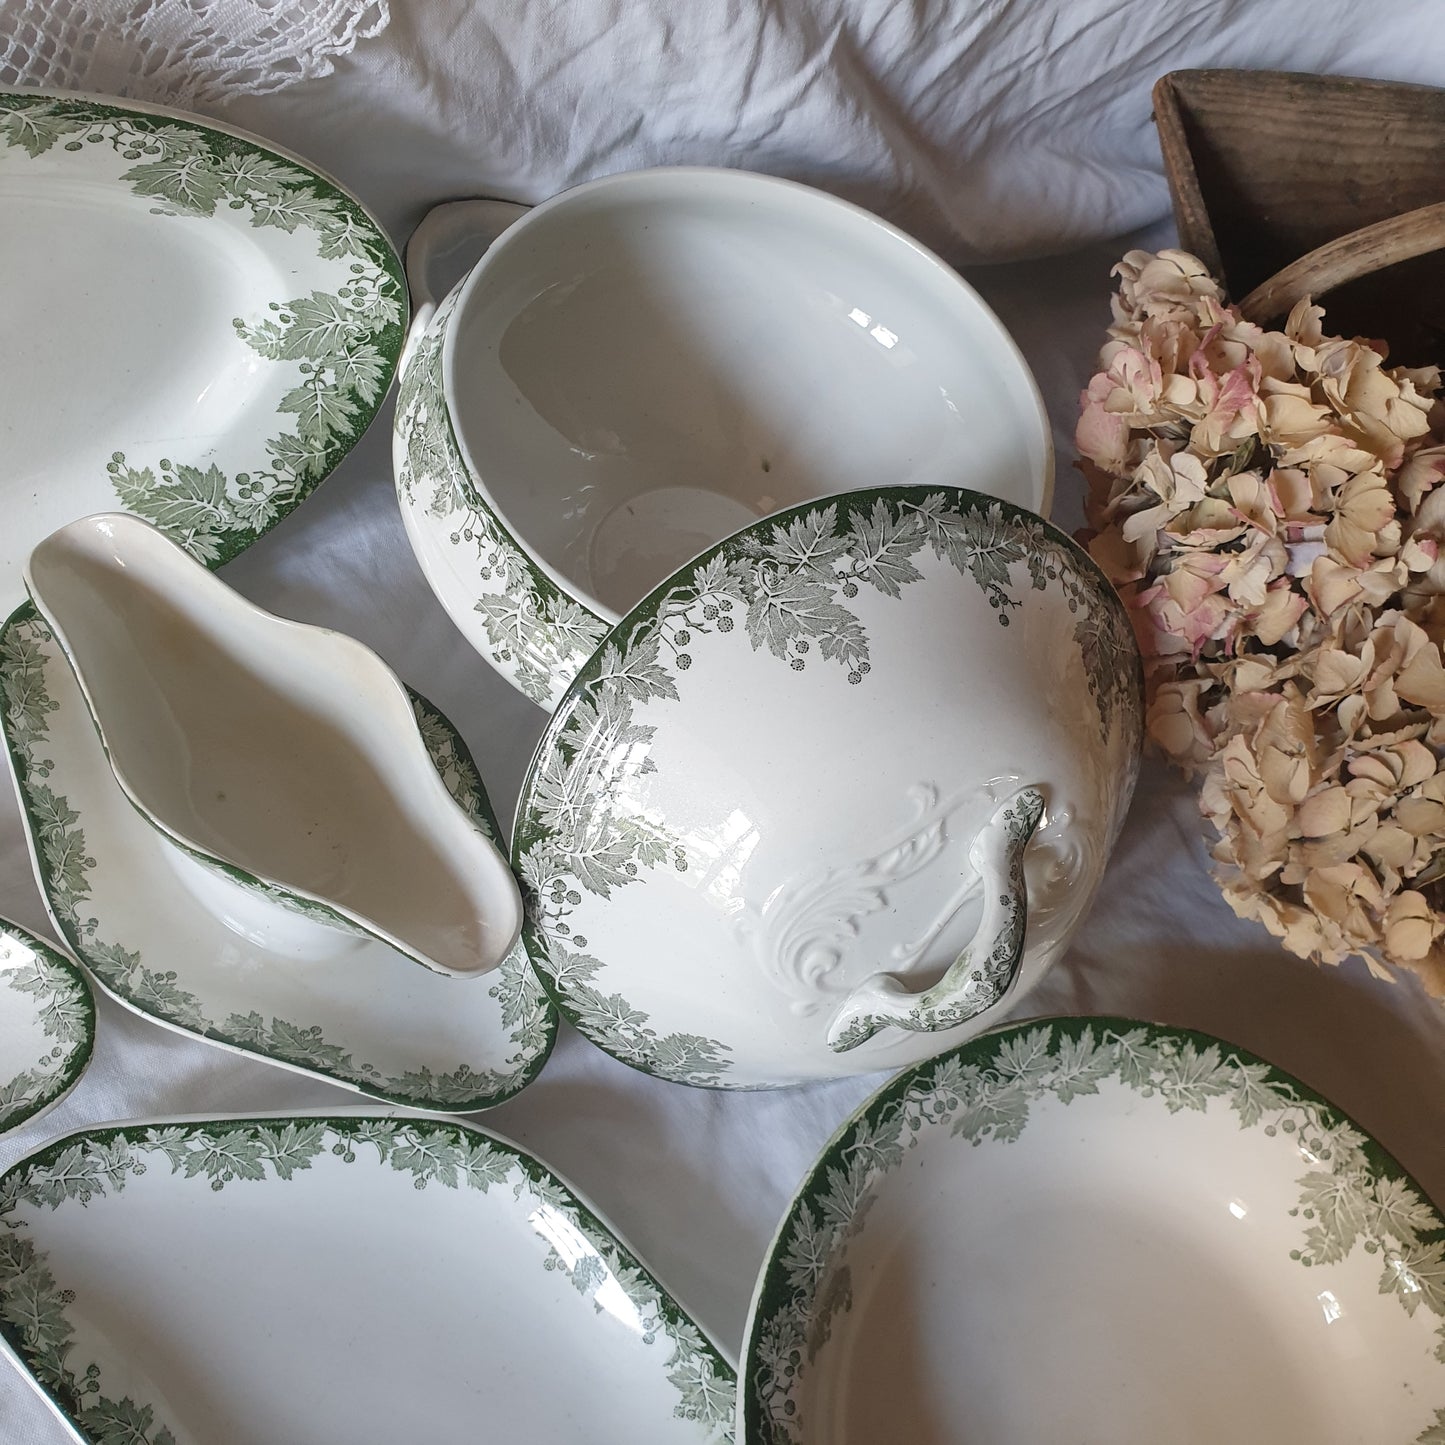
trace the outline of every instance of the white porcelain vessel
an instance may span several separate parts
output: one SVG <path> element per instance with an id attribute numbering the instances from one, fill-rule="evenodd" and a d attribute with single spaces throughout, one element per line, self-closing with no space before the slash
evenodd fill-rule
<path id="1" fill-rule="evenodd" d="M 1089 905 L 1132 796 L 1143 720 L 1138 651 L 1122 602 L 1080 547 L 1041 519 L 986 496 L 951 488 L 892 488 L 806 504 L 748 528 L 678 571 L 611 632 L 559 704 L 525 778 L 513 835 L 513 864 L 527 891 L 529 952 L 563 1011 L 585 1035 L 623 1061 L 667 1079 L 719 1087 L 771 1086 L 904 1066 L 985 1027 L 1063 952 Z"/>
<path id="2" fill-rule="evenodd" d="M 609 625 L 685 561 L 747 524 L 808 499 L 880 484 L 945 484 L 966 473 L 978 490 L 1046 512 L 1053 466 L 1047 421 L 1035 383 L 1011 338 L 969 285 L 931 253 L 873 215 L 821 192 L 773 178 L 725 169 L 661 169 L 608 177 L 566 192 L 517 219 L 437 308 L 424 293 L 428 247 L 452 238 L 459 221 L 420 228 L 407 256 L 420 301 L 408 343 L 396 423 L 397 482 L 404 510 L 445 515 L 479 555 L 485 654 L 531 698 L 550 706 Z M 486 203 L 478 225 L 495 226 L 497 203 Z"/>
<path id="3" fill-rule="evenodd" d="M 431 969 L 454 975 L 479 975 L 497 967 L 517 942 L 522 912 L 516 883 L 495 844 L 451 798 L 427 755 L 405 688 L 373 652 L 341 634 L 276 618 L 242 598 L 147 523 L 124 514 L 103 514 L 66 525 L 33 549 L 25 577 L 33 598 L 73 667 L 118 782 L 138 811 L 191 857 L 220 873 L 223 884 L 242 883 L 316 922 L 373 937 Z"/>
<path id="4" fill-rule="evenodd" d="M 89 986 L 79 966 L 63 952 L 10 921 L 0 917 L 0 1136 L 47 1111 L 61 1101 L 78 1083 L 90 1061 L 95 1039 L 95 1009 Z"/>
<path id="5" fill-rule="evenodd" d="M 142 817 L 117 784 L 73 672 L 43 620 L 27 602 L 0 630 L 0 716 L 35 874 L 57 932 L 103 991 L 136 1014 L 187 1036 L 402 1106 L 454 1114 L 490 1108 L 524 1089 L 542 1067 L 554 1042 L 557 1019 L 519 943 L 491 976 L 469 983 L 421 967 L 382 942 L 311 922 L 196 862 Z M 500 837 L 473 761 L 460 737 L 431 705 L 413 696 L 412 707 L 434 770 L 476 826 Z"/>
<path id="6" fill-rule="evenodd" d="M 738 1438 L 745 1445 L 960 1445 L 1081 1441 L 1139 1445 L 1433 1445 L 1445 1431 L 1445 1220 L 1376 1141 L 1310 1089 L 1243 1050 L 1196 1033 L 1115 1019 L 1062 1019 L 1011 1025 L 893 1079 L 839 1130 L 803 1183 L 774 1238 L 752 1302 L 739 1389 Z"/>
<path id="7" fill-rule="evenodd" d="M 0 489 L 0 615 L 24 601 L 22 568 L 32 546 L 64 522 L 121 507 L 150 519 L 209 566 L 240 552 L 297 505 L 351 449 L 383 402 L 401 351 L 408 299 L 400 262 L 383 230 L 356 200 L 307 163 L 231 126 L 157 106 L 25 89 L 0 91 L 0 436 L 5 450 Z"/>
<path id="8" fill-rule="evenodd" d="M 724 1445 L 732 1440 L 735 1373 L 664 1288 L 597 1214 L 539 1160 L 493 1134 L 443 1121 L 343 1115 L 154 1121 L 71 1134 L 14 1165 L 0 1180 L 0 1330 L 5 1346 L 82 1442 L 137 1445 L 469 1445 L 481 1439 L 559 1445 Z"/>

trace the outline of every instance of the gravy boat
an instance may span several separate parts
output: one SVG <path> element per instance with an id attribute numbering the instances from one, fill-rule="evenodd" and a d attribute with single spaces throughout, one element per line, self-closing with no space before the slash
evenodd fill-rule
<path id="1" fill-rule="evenodd" d="M 500 964 L 519 938 L 520 893 L 502 854 L 454 801 L 431 763 L 404 686 L 372 650 L 340 633 L 279 618 L 245 600 L 147 523 L 127 514 L 100 514 L 65 525 L 32 550 L 26 585 L 77 677 L 117 783 L 135 808 L 173 845 L 221 877 L 322 925 L 377 939 L 436 972 L 462 976 L 486 973 Z"/>

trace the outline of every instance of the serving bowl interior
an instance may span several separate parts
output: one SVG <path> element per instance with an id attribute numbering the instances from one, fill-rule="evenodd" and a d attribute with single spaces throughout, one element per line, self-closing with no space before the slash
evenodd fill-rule
<path id="1" fill-rule="evenodd" d="M 929 251 L 866 211 L 807 187 L 769 177 L 721 169 L 662 169 L 611 177 L 579 187 L 535 209 L 501 237 L 463 283 L 444 346 L 445 399 L 472 477 L 488 506 L 563 591 L 613 622 L 677 567 L 746 524 L 802 501 L 883 483 L 928 485 L 968 473 L 976 489 L 1046 513 L 1053 464 L 1047 422 L 1034 380 L 1009 335 L 971 287 Z"/>
<path id="2" fill-rule="evenodd" d="M 26 582 L 76 674 L 118 782 L 138 811 L 190 856 L 237 883 L 260 887 L 279 902 L 388 943 L 430 968 L 457 974 L 487 972 L 505 958 L 520 930 L 520 898 L 508 868 L 493 844 L 453 801 L 429 761 L 406 690 L 376 655 L 352 638 L 275 617 L 248 603 L 139 518 L 103 514 L 61 528 L 32 552 Z"/>

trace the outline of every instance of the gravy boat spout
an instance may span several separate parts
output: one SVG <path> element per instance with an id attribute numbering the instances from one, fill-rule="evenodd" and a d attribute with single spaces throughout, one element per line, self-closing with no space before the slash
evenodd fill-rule
<path id="1" fill-rule="evenodd" d="M 379 940 L 436 972 L 462 976 L 486 973 L 501 963 L 519 937 L 522 909 L 517 884 L 497 847 L 453 799 L 430 761 L 405 687 L 372 650 L 340 633 L 279 618 L 246 601 L 147 523 L 126 514 L 101 514 L 66 525 L 33 549 L 26 584 L 77 677 L 118 784 L 135 808 L 173 845 L 228 880 L 318 923 Z"/>

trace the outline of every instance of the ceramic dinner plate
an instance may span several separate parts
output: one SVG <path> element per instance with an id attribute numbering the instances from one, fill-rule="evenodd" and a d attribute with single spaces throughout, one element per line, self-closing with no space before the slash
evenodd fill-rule
<path id="1" fill-rule="evenodd" d="M 215 910 L 214 874 L 173 847 L 134 810 L 113 778 L 74 677 L 44 623 L 27 603 L 0 632 L 0 714 L 19 786 L 32 860 L 59 933 L 102 988 L 128 1007 L 175 1029 L 404 1105 L 457 1113 L 490 1107 L 520 1090 L 542 1066 L 555 1036 L 555 1018 L 518 945 L 493 975 L 462 980 L 429 972 L 389 947 L 297 917 L 235 885 L 228 914 Z M 469 753 L 445 719 L 418 698 L 415 706 L 428 749 L 451 793 L 476 822 L 496 835 L 496 825 Z"/>
<path id="2" fill-rule="evenodd" d="M 803 1184 L 774 1239 L 752 1305 L 740 1392 L 740 1437 L 750 1445 L 1031 1444 L 1060 1441 L 1107 1445 L 1436 1445 L 1445 1438 L 1445 1222 L 1393 1160 L 1346 1117 L 1304 1086 L 1244 1051 L 1197 1034 L 1115 1019 L 1057 1019 L 1005 1028 L 897 1077 L 841 1128 Z"/>
<path id="3" fill-rule="evenodd" d="M 20 570 L 32 546 L 66 520 L 120 507 L 143 515 L 212 566 L 236 554 L 295 506 L 341 459 L 369 424 L 389 387 L 401 347 L 407 297 L 399 262 L 383 231 L 355 200 L 303 162 L 223 125 L 160 108 L 25 91 L 0 91 L 0 309 L 7 342 L 0 354 L 0 516 L 0 612 L 24 600 Z"/>
<path id="4" fill-rule="evenodd" d="M 96 1445 L 301 1445 L 471 1445 L 480 1440 L 559 1445 L 717 1445 L 731 1440 L 735 1376 L 714 1347 L 607 1225 L 540 1161 L 494 1135 L 441 1121 L 354 1116 L 173 1121 L 95 1129 L 61 1138 L 0 1177 L 0 1337 L 80 1438 Z"/>
<path id="5" fill-rule="evenodd" d="M 76 1085 L 90 1061 L 95 1037 L 95 1007 L 84 975 L 72 960 L 13 922 L 0 918 L 0 1135 L 52 1108 Z"/>

